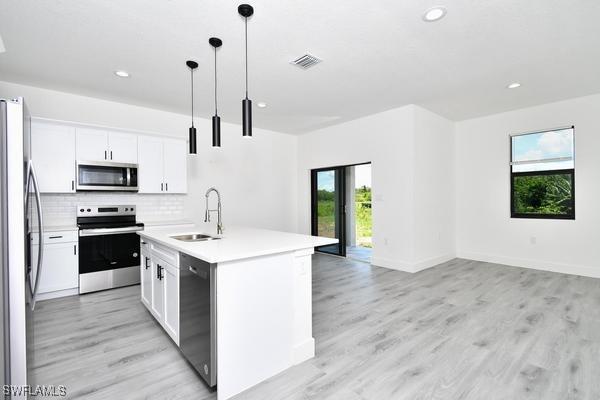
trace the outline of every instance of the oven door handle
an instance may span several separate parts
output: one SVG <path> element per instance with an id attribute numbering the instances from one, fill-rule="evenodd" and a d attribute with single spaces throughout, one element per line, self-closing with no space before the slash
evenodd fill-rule
<path id="1" fill-rule="evenodd" d="M 142 231 L 144 228 L 140 226 L 131 226 L 133 227 L 113 228 L 107 228 L 85 229 L 79 229 L 79 236 L 81 237 L 92 236 L 109 235 L 129 233 L 133 232 Z"/>

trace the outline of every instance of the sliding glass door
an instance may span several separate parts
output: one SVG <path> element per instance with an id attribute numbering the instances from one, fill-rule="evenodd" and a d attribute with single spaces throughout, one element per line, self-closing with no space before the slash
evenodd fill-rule
<path id="1" fill-rule="evenodd" d="M 339 239 L 339 244 L 317 247 L 316 250 L 345 257 L 346 250 L 345 239 L 345 167 L 336 167 L 334 168 L 320 169 L 312 170 L 311 177 L 312 195 L 312 234 L 315 235 Z"/>

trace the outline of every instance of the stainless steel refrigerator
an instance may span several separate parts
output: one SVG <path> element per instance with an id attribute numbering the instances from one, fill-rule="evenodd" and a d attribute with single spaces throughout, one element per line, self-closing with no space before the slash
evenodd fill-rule
<path id="1" fill-rule="evenodd" d="M 37 290 L 40 275 L 43 255 L 43 226 L 40 196 L 35 171 L 35 167 L 31 159 L 30 116 L 22 98 L 8 100 L 0 99 L 0 191 L 2 282 L 0 289 L 1 308 L 3 313 L 1 334 L 4 384 L 17 385 L 35 385 L 34 378 L 30 372 L 34 348 L 34 337 L 33 322 Z M 34 234 L 39 236 L 39 244 L 35 245 L 33 239 Z M 32 260 L 32 254 L 38 255 Z M 33 250 L 32 246 L 40 246 Z"/>

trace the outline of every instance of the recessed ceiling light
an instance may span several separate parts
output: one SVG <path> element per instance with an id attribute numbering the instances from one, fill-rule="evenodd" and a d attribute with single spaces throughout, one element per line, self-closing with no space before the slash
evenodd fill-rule
<path id="1" fill-rule="evenodd" d="M 126 71 L 122 70 L 118 70 L 114 72 L 115 75 L 119 77 L 125 78 L 130 76 L 130 74 Z"/>
<path id="2" fill-rule="evenodd" d="M 513 89 L 517 88 L 521 86 L 521 84 L 517 82 L 513 82 L 515 83 L 512 83 L 508 85 L 507 86 L 508 89 Z"/>
<path id="3" fill-rule="evenodd" d="M 268 105 L 264 102 L 258 102 L 257 105 L 259 108 L 266 108 L 267 106 Z"/>
<path id="4" fill-rule="evenodd" d="M 444 17 L 446 15 L 447 11 L 445 7 L 440 6 L 436 6 L 429 9 L 423 14 L 423 20 L 427 22 L 432 22 L 437 21 Z"/>

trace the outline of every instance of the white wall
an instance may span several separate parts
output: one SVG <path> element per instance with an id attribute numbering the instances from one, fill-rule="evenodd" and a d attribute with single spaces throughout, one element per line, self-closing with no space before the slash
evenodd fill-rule
<path id="1" fill-rule="evenodd" d="M 222 149 L 211 148 L 211 121 L 197 118 L 195 124 L 198 130 L 198 156 L 188 156 L 188 194 L 185 198 L 186 217 L 199 223 L 205 206 L 204 193 L 208 187 L 213 185 L 220 189 L 223 197 L 223 217 L 225 226 L 242 224 L 291 231 L 296 231 L 297 151 L 297 138 L 290 135 L 254 128 L 254 138 L 243 140 L 240 126 L 222 122 Z M 68 121 L 72 121 L 177 137 L 186 137 L 190 123 L 189 116 L 136 106 L 0 81 L 0 97 L 7 98 L 23 96 L 33 116 Z"/>
<path id="2" fill-rule="evenodd" d="M 600 277 L 600 95 L 594 95 L 465 121 L 457 123 L 457 155 L 456 159 L 457 191 L 457 252 L 460 257 L 590 276 Z M 575 125 L 575 182 L 576 220 L 510 219 L 509 134 L 571 125 Z"/>
<path id="3" fill-rule="evenodd" d="M 420 107 L 415 107 L 414 186 L 414 210 L 415 214 L 414 223 L 414 260 L 419 263 L 415 268 L 417 270 L 446 261 L 455 256 L 455 172 L 454 168 L 455 144 L 454 123 L 440 116 Z"/>
<path id="4" fill-rule="evenodd" d="M 310 170 L 314 168 L 372 162 L 373 218 L 373 264 L 391 268 L 412 271 L 430 266 L 454 256 L 453 243 L 454 229 L 452 216 L 438 221 L 432 221 L 427 208 L 431 198 L 448 197 L 450 202 L 431 201 L 432 206 L 440 206 L 439 214 L 452 215 L 454 210 L 452 184 L 452 153 L 427 148 L 438 140 L 452 149 L 453 123 L 415 105 L 410 105 L 319 130 L 300 136 L 299 145 L 299 193 L 299 227 L 301 232 L 310 234 Z M 435 242 L 430 244 L 420 243 L 431 236 L 430 231 L 434 232 Z M 428 179 L 416 185 L 416 179 Z M 417 206 L 415 201 L 423 201 L 423 206 Z M 415 161 L 416 153 L 423 159 Z M 442 172 L 434 173 L 441 166 Z"/>

